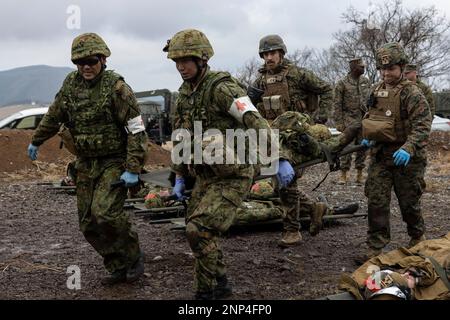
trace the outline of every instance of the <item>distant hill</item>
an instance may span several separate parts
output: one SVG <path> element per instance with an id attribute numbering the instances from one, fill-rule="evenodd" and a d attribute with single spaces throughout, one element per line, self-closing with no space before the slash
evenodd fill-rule
<path id="1" fill-rule="evenodd" d="M 0 107 L 18 104 L 28 104 L 33 102 L 46 104 L 52 102 L 62 83 L 68 73 L 75 69 L 64 67 L 54 67 L 43 65 L 22 67 L 4 71 L 0 71 Z"/>

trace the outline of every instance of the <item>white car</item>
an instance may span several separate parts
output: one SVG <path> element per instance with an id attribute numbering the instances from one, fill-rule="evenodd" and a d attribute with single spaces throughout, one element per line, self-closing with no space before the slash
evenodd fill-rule
<path id="1" fill-rule="evenodd" d="M 36 129 L 42 119 L 47 112 L 49 107 L 39 107 L 37 108 L 32 108 L 23 110 L 13 114 L 1 120 L 0 121 L 0 129 L 32 129 L 32 130 Z"/>
<path id="2" fill-rule="evenodd" d="M 435 115 L 432 123 L 431 130 L 432 131 L 450 131 L 450 119 L 446 118 L 443 118 Z"/>

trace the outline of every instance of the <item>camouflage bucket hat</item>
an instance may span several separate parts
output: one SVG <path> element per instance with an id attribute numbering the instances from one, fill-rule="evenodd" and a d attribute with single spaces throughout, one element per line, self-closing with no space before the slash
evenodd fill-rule
<path id="1" fill-rule="evenodd" d="M 279 129 L 281 132 L 286 131 L 302 133 L 306 133 L 309 129 L 312 123 L 311 119 L 308 115 L 293 111 L 287 111 L 275 119 L 272 124 L 272 129 Z"/>
<path id="2" fill-rule="evenodd" d="M 112 54 L 103 39 L 98 35 L 94 33 L 85 33 L 75 38 L 72 43 L 71 56 L 71 60 L 73 61 L 84 58 L 90 56 L 99 54 L 108 57 Z"/>
<path id="3" fill-rule="evenodd" d="M 407 64 L 409 60 L 403 48 L 400 44 L 396 42 L 388 43 L 377 50 L 376 55 L 376 65 L 377 69 L 389 67 L 395 65 L 403 65 Z"/>
<path id="4" fill-rule="evenodd" d="M 355 57 L 353 58 L 348 61 L 349 65 L 353 65 L 353 64 L 361 66 L 365 66 L 365 64 L 362 58 L 358 57 Z"/>
<path id="5" fill-rule="evenodd" d="M 177 33 L 169 40 L 168 40 L 166 45 L 163 49 L 164 52 L 168 52 L 167 59 L 174 59 L 188 57 L 196 57 L 203 60 L 208 60 L 214 55 L 214 51 L 208 39 L 205 34 L 198 30 L 192 29 L 187 29 Z"/>
<path id="6" fill-rule="evenodd" d="M 318 141 L 322 142 L 332 137 L 331 133 L 327 126 L 322 124 L 316 124 L 311 126 L 307 129 L 307 133 Z"/>
<path id="7" fill-rule="evenodd" d="M 407 64 L 405 67 L 405 68 L 404 72 L 406 73 L 414 71 L 417 71 L 417 65 L 413 64 Z"/>
<path id="8" fill-rule="evenodd" d="M 274 34 L 275 35 L 268 35 L 262 38 L 259 43 L 259 54 L 261 58 L 263 57 L 263 53 L 275 50 L 282 50 L 285 55 L 287 53 L 287 49 L 282 38 L 278 35 Z"/>

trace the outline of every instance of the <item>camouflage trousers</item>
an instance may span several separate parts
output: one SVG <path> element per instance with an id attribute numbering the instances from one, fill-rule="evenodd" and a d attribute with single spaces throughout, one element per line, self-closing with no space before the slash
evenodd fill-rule
<path id="1" fill-rule="evenodd" d="M 312 199 L 302 191 L 299 191 L 297 179 L 285 188 L 279 190 L 279 194 L 284 211 L 283 228 L 284 231 L 298 231 L 300 228 L 300 222 L 299 220 L 300 216 L 311 216 L 315 209 L 317 202 Z M 277 189 L 279 185 L 275 177 L 273 180 L 274 188 Z"/>
<path id="2" fill-rule="evenodd" d="M 194 289 L 198 292 L 207 292 L 212 291 L 217 284 L 217 278 L 223 277 L 227 271 L 223 259 L 223 254 L 219 242 L 222 233 L 228 230 L 234 221 L 237 209 L 241 206 L 243 200 L 249 191 L 251 186 L 251 179 L 246 177 L 242 177 L 223 179 L 216 177 L 199 177 L 198 175 L 189 204 L 186 219 L 186 236 L 195 258 L 195 266 Z"/>
<path id="3" fill-rule="evenodd" d="M 233 224 L 234 225 L 245 225 L 245 224 L 263 221 L 267 221 L 284 218 L 284 211 L 282 207 L 270 201 L 252 200 L 254 201 L 244 201 L 241 206 L 237 211 Z"/>
<path id="4" fill-rule="evenodd" d="M 77 203 L 80 229 L 86 239 L 99 254 L 103 257 L 105 268 L 110 272 L 127 269 L 140 258 L 140 249 L 137 233 L 132 230 L 128 215 L 122 210 L 128 191 L 122 187 L 111 189 L 109 184 L 118 180 L 123 171 L 123 159 L 113 159 L 96 158 L 79 160 L 76 165 L 77 175 Z"/>
<path id="5" fill-rule="evenodd" d="M 355 169 L 365 169 L 366 150 L 362 150 L 362 151 L 355 152 Z M 341 171 L 346 171 L 350 170 L 353 157 L 353 154 L 348 154 L 348 155 L 341 157 L 340 158 Z M 363 137 L 359 136 L 354 140 L 354 145 L 360 145 L 362 138 Z"/>
<path id="6" fill-rule="evenodd" d="M 378 156 L 379 159 L 373 158 L 369 166 L 368 173 L 368 177 L 365 184 L 365 194 L 368 199 L 368 232 L 367 243 L 370 248 L 381 249 L 390 242 L 390 213 L 391 191 L 393 187 L 398 200 L 403 220 L 407 225 L 408 236 L 418 238 L 424 234 L 425 230 L 424 221 L 421 212 L 421 196 L 425 188 L 424 173 L 426 165 L 426 159 L 412 158 L 410 163 L 405 167 L 396 167 L 391 159 L 387 160 L 388 155 L 382 157 Z"/>

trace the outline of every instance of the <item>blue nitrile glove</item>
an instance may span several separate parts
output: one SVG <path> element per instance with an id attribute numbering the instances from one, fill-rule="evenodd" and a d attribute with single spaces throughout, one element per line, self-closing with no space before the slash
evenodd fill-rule
<path id="1" fill-rule="evenodd" d="M 363 139 L 360 144 L 361 145 L 365 147 L 370 148 L 374 146 L 375 144 L 375 142 L 374 141 L 370 141 L 367 139 Z"/>
<path id="2" fill-rule="evenodd" d="M 127 188 L 132 187 L 137 185 L 139 180 L 139 175 L 137 174 L 126 171 L 120 176 L 120 180 L 121 180 L 125 182 L 125 187 Z"/>
<path id="3" fill-rule="evenodd" d="M 174 186 L 172 194 L 173 194 L 177 196 L 177 200 L 183 200 L 187 198 L 184 196 L 185 186 L 185 181 L 183 177 L 177 177 L 175 181 L 175 186 Z"/>
<path id="4" fill-rule="evenodd" d="M 33 161 L 37 159 L 38 151 L 39 146 L 34 146 L 34 145 L 30 143 L 27 150 L 29 158 Z"/>
<path id="5" fill-rule="evenodd" d="M 396 151 L 393 155 L 394 160 L 394 164 L 397 166 L 401 166 L 402 165 L 407 166 L 410 160 L 411 156 L 408 152 L 403 149 L 400 148 L 400 149 Z"/>
<path id="6" fill-rule="evenodd" d="M 276 175 L 280 188 L 284 188 L 288 186 L 293 180 L 295 176 L 295 172 L 289 161 L 285 160 L 280 160 L 279 163 L 279 167 L 277 175 Z"/>

